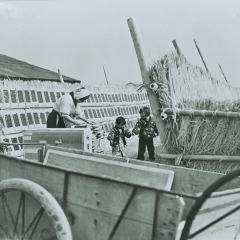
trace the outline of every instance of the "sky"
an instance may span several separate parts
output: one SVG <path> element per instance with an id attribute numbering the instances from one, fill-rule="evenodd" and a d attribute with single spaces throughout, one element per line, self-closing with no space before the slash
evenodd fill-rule
<path id="1" fill-rule="evenodd" d="M 36 1 L 32 0 L 26 1 L 0 1 L 0 53 L 34 65 L 54 71 L 60 69 L 62 74 L 82 81 L 83 84 L 94 85 L 106 83 L 103 67 L 104 66 L 109 83 L 124 84 L 131 82 L 138 83 L 142 82 L 140 70 L 133 43 L 127 22 L 128 18 L 133 18 L 139 27 L 144 47 L 150 62 L 158 60 L 165 54 L 175 50 L 172 42 L 175 38 L 181 51 L 191 63 L 204 68 L 201 58 L 194 43 L 195 39 L 210 72 L 215 79 L 226 82 L 218 64 L 220 64 L 229 83 L 235 87 L 240 87 L 240 0 L 234 0 L 108 0 L 96 0 Z"/>

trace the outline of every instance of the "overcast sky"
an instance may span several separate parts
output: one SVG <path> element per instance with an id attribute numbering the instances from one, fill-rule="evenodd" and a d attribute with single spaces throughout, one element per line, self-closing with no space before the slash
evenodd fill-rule
<path id="1" fill-rule="evenodd" d="M 139 26 L 146 51 L 151 60 L 157 60 L 164 54 L 175 50 L 171 41 L 175 38 L 181 51 L 192 64 L 204 67 L 194 43 L 195 38 L 209 70 L 216 79 L 225 81 L 218 64 L 220 64 L 230 84 L 240 88 L 240 0 L 148 0 L 82 0 L 75 1 L 71 0 L 61 1 L 0 1 L 0 53 L 56 72 L 59 68 L 63 74 L 80 80 L 85 84 L 106 83 L 102 66 L 104 65 L 109 83 L 126 83 L 131 82 L 138 83 L 142 81 L 135 51 L 126 19 L 134 18 Z"/>

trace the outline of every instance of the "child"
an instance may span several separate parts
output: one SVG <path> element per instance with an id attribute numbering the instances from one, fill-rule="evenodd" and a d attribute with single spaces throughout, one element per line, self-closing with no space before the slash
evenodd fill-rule
<path id="1" fill-rule="evenodd" d="M 120 152 L 120 153 L 123 158 L 124 154 L 123 153 L 124 149 L 121 148 L 121 143 L 122 141 L 123 148 L 125 148 L 126 144 L 126 140 L 125 137 L 130 138 L 132 134 L 131 133 L 129 130 L 130 129 L 125 129 L 126 121 L 124 117 L 117 117 L 115 124 L 115 125 L 110 131 L 107 138 L 110 142 L 110 146 L 112 146 L 112 155 L 118 155 L 116 154 Z"/>
<path id="2" fill-rule="evenodd" d="M 139 135 L 138 155 L 136 159 L 143 160 L 144 160 L 144 156 L 146 149 L 146 145 L 149 155 L 149 160 L 155 161 L 155 156 L 153 140 L 159 133 L 155 123 L 150 115 L 150 109 L 147 107 L 142 107 L 139 112 L 141 117 L 137 122 L 134 128 L 133 129 L 133 134 Z"/>

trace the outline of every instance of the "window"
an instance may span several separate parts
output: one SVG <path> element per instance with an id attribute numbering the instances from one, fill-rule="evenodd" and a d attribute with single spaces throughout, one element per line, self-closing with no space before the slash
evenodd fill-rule
<path id="1" fill-rule="evenodd" d="M 92 109 L 94 118 L 97 118 L 97 114 L 95 109 Z"/>
<path id="2" fill-rule="evenodd" d="M 102 102 L 101 95 L 99 94 L 97 94 L 98 101 L 101 102 Z"/>
<path id="3" fill-rule="evenodd" d="M 20 125 L 19 119 L 17 114 L 13 114 L 13 119 L 15 126 L 15 127 L 19 127 Z"/>
<path id="4" fill-rule="evenodd" d="M 31 102 L 30 98 L 30 94 L 29 91 L 26 90 L 25 93 L 25 98 L 26 102 Z"/>
<path id="5" fill-rule="evenodd" d="M 91 109 L 88 109 L 89 114 L 89 118 L 93 118 L 93 115 Z"/>
<path id="6" fill-rule="evenodd" d="M 8 90 L 3 90 L 5 103 L 9 103 L 9 94 Z"/>
<path id="7" fill-rule="evenodd" d="M 50 102 L 49 94 L 48 91 L 44 91 L 44 94 L 46 102 Z"/>
<path id="8" fill-rule="evenodd" d="M 102 108 L 100 109 L 102 117 L 105 117 L 105 114 L 103 109 Z"/>
<path id="9" fill-rule="evenodd" d="M 40 117 L 42 122 L 42 124 L 46 124 L 46 118 L 44 113 L 40 113 Z"/>
<path id="10" fill-rule="evenodd" d="M 37 91 L 37 94 L 39 103 L 43 103 L 43 99 L 42 92 L 41 91 Z"/>
<path id="11" fill-rule="evenodd" d="M 113 116 L 115 116 L 115 112 L 113 108 L 111 108 L 112 117 Z"/>
<path id="12" fill-rule="evenodd" d="M 84 109 L 84 112 L 86 119 L 89 119 L 89 117 L 87 109 Z"/>
<path id="13" fill-rule="evenodd" d="M 109 116 L 106 108 L 104 108 L 105 116 L 108 117 Z"/>
<path id="14" fill-rule="evenodd" d="M 96 109 L 97 114 L 100 119 L 102 117 L 101 114 L 100 110 L 98 109 Z"/>
<path id="15" fill-rule="evenodd" d="M 2 90 L 0 88 L 0 103 L 3 103 L 3 100 L 4 98 Z"/>
<path id="16" fill-rule="evenodd" d="M 56 98 L 54 92 L 50 92 L 50 97 L 52 102 L 56 102 Z"/>
<path id="17" fill-rule="evenodd" d="M 21 113 L 20 116 L 21 121 L 23 126 L 27 126 L 27 124 L 26 117 L 24 113 Z"/>
<path id="18" fill-rule="evenodd" d="M 38 113 L 34 112 L 36 113 L 33 113 L 35 124 L 40 124 L 39 117 L 38 118 Z"/>
<path id="19" fill-rule="evenodd" d="M 16 97 L 16 93 L 15 90 L 10 90 L 11 100 L 12 103 L 16 103 L 17 101 Z"/>
<path id="20" fill-rule="evenodd" d="M 31 91 L 32 101 L 35 102 L 37 102 L 36 96 L 36 92 L 32 90 Z"/>
<path id="21" fill-rule="evenodd" d="M 97 95 L 98 94 L 93 94 L 94 96 L 95 102 L 98 103 L 99 101 Z"/>
<path id="22" fill-rule="evenodd" d="M 12 120 L 11 121 L 11 117 L 8 113 L 6 116 L 5 114 L 5 119 L 7 127 L 8 128 L 13 127 Z"/>
<path id="23" fill-rule="evenodd" d="M 24 102 L 23 93 L 23 91 L 19 90 L 18 93 L 18 99 L 20 103 Z"/>
<path id="24" fill-rule="evenodd" d="M 104 94 L 101 94 L 103 102 L 106 102 L 106 99 Z"/>
<path id="25" fill-rule="evenodd" d="M 91 102 L 95 102 L 95 101 L 92 93 L 90 96 L 90 98 Z"/>
<path id="26" fill-rule="evenodd" d="M 33 125 L 33 119 L 31 113 L 27 113 L 27 117 L 29 124 L 29 125 Z"/>

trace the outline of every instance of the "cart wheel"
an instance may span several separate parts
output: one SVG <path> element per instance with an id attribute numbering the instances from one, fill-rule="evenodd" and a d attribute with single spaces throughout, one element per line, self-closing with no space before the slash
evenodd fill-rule
<path id="1" fill-rule="evenodd" d="M 186 220 L 181 236 L 180 240 L 186 240 L 192 238 L 194 237 L 189 235 L 190 231 L 193 222 L 199 211 L 208 198 L 210 197 L 212 193 L 218 189 L 226 183 L 239 176 L 240 176 L 240 169 L 238 169 L 226 175 L 219 179 L 207 188 L 197 200 L 191 209 L 186 219 Z"/>
<path id="2" fill-rule="evenodd" d="M 0 182 L 0 239 L 17 239 L 26 240 L 24 239 L 41 240 L 71 240 L 72 238 L 71 230 L 67 219 L 62 209 L 52 195 L 45 189 L 39 185 L 29 180 L 14 178 L 15 179 L 10 179 Z"/>

